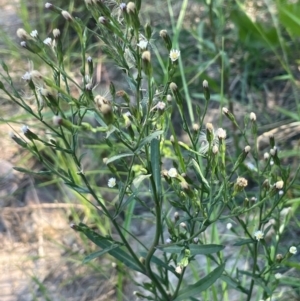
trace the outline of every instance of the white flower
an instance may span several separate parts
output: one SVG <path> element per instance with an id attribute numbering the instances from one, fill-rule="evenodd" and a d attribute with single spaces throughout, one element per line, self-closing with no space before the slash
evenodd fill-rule
<path id="1" fill-rule="evenodd" d="M 29 127 L 27 125 L 23 125 L 21 128 L 22 133 L 25 134 L 29 131 Z"/>
<path id="2" fill-rule="evenodd" d="M 148 42 L 149 41 L 142 40 L 141 39 L 137 45 L 141 50 L 145 50 L 147 48 Z"/>
<path id="3" fill-rule="evenodd" d="M 23 48 L 26 48 L 27 47 L 26 42 L 27 41 L 21 41 L 20 44 Z"/>
<path id="4" fill-rule="evenodd" d="M 22 79 L 26 81 L 30 81 L 31 79 L 31 73 L 27 71 L 22 77 Z"/>
<path id="5" fill-rule="evenodd" d="M 167 238 L 166 240 L 166 244 L 170 244 L 172 242 L 170 238 Z"/>
<path id="6" fill-rule="evenodd" d="M 53 6 L 52 4 L 47 2 L 45 5 L 45 8 L 49 9 L 50 8 Z"/>
<path id="7" fill-rule="evenodd" d="M 176 49 L 172 49 L 170 52 L 169 56 L 172 62 L 174 62 L 178 59 L 180 55 L 180 51 Z"/>
<path id="8" fill-rule="evenodd" d="M 47 38 L 42 42 L 45 44 L 49 46 L 53 45 L 52 44 L 52 39 L 49 37 Z"/>
<path id="9" fill-rule="evenodd" d="M 226 130 L 225 130 L 222 128 L 218 128 L 216 132 L 216 136 L 217 135 L 219 139 L 226 139 Z"/>
<path id="10" fill-rule="evenodd" d="M 177 266 L 175 269 L 176 273 L 181 274 L 182 272 L 182 267 L 181 266 Z"/>
<path id="11" fill-rule="evenodd" d="M 284 184 L 285 183 L 281 180 L 277 182 L 274 184 L 274 185 L 276 189 L 281 190 L 283 188 Z"/>
<path id="12" fill-rule="evenodd" d="M 116 179 L 114 178 L 110 178 L 108 181 L 108 187 L 112 188 L 116 186 Z"/>
<path id="13" fill-rule="evenodd" d="M 158 110 L 164 110 L 166 105 L 164 102 L 160 101 L 159 101 L 156 106 Z"/>
<path id="14" fill-rule="evenodd" d="M 282 278 L 282 274 L 281 273 L 276 273 L 274 276 L 276 280 L 277 278 L 277 280 L 281 278 Z"/>
<path id="15" fill-rule="evenodd" d="M 277 193 L 281 196 L 285 193 L 283 192 L 285 191 L 281 190 Z"/>
<path id="16" fill-rule="evenodd" d="M 37 30 L 33 30 L 30 34 L 31 37 L 36 38 L 38 37 L 38 31 Z"/>
<path id="17" fill-rule="evenodd" d="M 254 122 L 255 120 L 256 122 L 256 114 L 253 112 L 251 112 L 250 115 L 250 120 Z"/>
<path id="18" fill-rule="evenodd" d="M 256 240 L 258 241 L 264 238 L 264 234 L 263 231 L 259 230 L 258 230 L 256 231 L 255 231 L 254 235 Z"/>
<path id="19" fill-rule="evenodd" d="M 295 246 L 291 246 L 289 249 L 289 252 L 292 254 L 296 254 L 297 252 L 297 248 Z"/>
<path id="20" fill-rule="evenodd" d="M 168 176 L 172 178 L 177 177 L 178 173 L 176 169 L 177 168 L 170 168 L 170 170 L 168 172 Z"/>
<path id="21" fill-rule="evenodd" d="M 227 223 L 226 228 L 228 229 L 226 230 L 231 230 L 233 225 L 231 224 L 233 223 Z"/>
<path id="22" fill-rule="evenodd" d="M 265 152 L 264 155 L 264 159 L 267 160 L 268 160 L 270 156 L 268 152 Z"/>

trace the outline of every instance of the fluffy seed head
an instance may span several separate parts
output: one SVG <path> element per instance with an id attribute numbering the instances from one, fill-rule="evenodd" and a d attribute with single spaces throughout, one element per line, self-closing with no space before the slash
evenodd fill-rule
<path id="1" fill-rule="evenodd" d="M 130 13 L 134 13 L 136 9 L 135 3 L 134 2 L 130 2 L 127 4 L 127 8 L 125 9 L 127 9 L 127 13 L 130 14 Z"/>

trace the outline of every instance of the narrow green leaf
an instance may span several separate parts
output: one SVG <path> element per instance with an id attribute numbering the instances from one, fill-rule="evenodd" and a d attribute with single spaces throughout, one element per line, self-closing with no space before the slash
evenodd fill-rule
<path id="1" fill-rule="evenodd" d="M 241 246 L 247 244 L 253 243 L 253 240 L 251 239 L 239 239 L 236 243 L 235 242 L 233 246 Z"/>
<path id="2" fill-rule="evenodd" d="M 163 134 L 163 131 L 162 130 L 154 132 L 142 140 L 138 146 L 137 150 L 135 151 L 138 152 L 143 148 L 143 146 L 151 142 L 154 138 L 158 137 L 158 136 Z"/>
<path id="3" fill-rule="evenodd" d="M 205 255 L 215 253 L 220 251 L 224 249 L 226 247 L 222 245 L 213 244 L 203 245 L 198 245 L 192 244 L 188 246 L 188 247 L 192 256 L 195 255 Z M 163 245 L 157 246 L 157 249 L 159 249 L 167 253 L 173 253 L 177 254 L 181 253 L 184 248 L 186 248 L 182 245 L 176 244 L 166 244 L 168 245 Z"/>
<path id="4" fill-rule="evenodd" d="M 155 184 L 155 188 L 157 196 L 160 200 L 161 194 L 162 196 L 161 176 L 161 167 L 160 148 L 160 140 L 156 139 L 153 139 L 151 142 L 151 163 L 152 173 Z"/>
<path id="5" fill-rule="evenodd" d="M 107 253 L 112 250 L 120 247 L 120 244 L 111 244 L 110 246 L 102 250 L 95 252 L 92 253 L 88 255 L 84 258 L 83 263 L 87 263 L 94 259 L 103 255 Z"/>
<path id="6" fill-rule="evenodd" d="M 81 232 L 87 236 L 92 242 L 103 249 L 110 247 L 112 245 L 119 244 L 120 246 L 120 243 L 111 239 L 109 239 L 100 235 L 82 223 L 78 224 L 74 229 Z M 118 249 L 113 249 L 108 251 L 109 254 L 118 260 L 123 263 L 128 267 L 132 269 L 140 272 L 143 273 L 136 261 L 126 252 L 122 249 L 120 248 L 116 248 Z"/>
<path id="7" fill-rule="evenodd" d="M 43 171 L 35 172 L 34 171 L 19 167 L 13 167 L 14 170 L 25 173 L 29 174 L 38 175 L 48 175 L 52 174 L 52 172 L 48 170 L 47 171 Z"/>
<path id="8" fill-rule="evenodd" d="M 201 180 L 208 191 L 210 190 L 210 185 L 209 187 L 208 181 L 207 181 L 202 173 L 200 166 L 198 164 L 195 159 L 192 159 L 191 162 L 199 176 L 200 176 Z"/>
<path id="9" fill-rule="evenodd" d="M 175 244 L 169 244 L 165 245 L 160 245 L 156 247 L 158 249 L 166 253 L 171 253 L 180 254 L 185 247 L 181 245 Z"/>
<path id="10" fill-rule="evenodd" d="M 198 254 L 205 255 L 215 253 L 216 253 L 224 249 L 226 247 L 222 245 L 213 244 L 209 244 L 207 245 L 189 245 L 189 250 L 190 248 L 191 255 L 200 255 Z"/>
<path id="11" fill-rule="evenodd" d="M 107 160 L 106 164 L 108 164 L 120 159 L 125 157 L 129 157 L 135 155 L 132 153 L 127 153 L 118 155 L 112 157 Z"/>
<path id="12" fill-rule="evenodd" d="M 247 296 L 249 294 L 249 290 L 246 289 L 242 287 L 239 281 L 227 275 L 222 275 L 220 278 L 225 282 L 231 287 L 242 292 L 243 294 L 244 292 Z"/>
<path id="13" fill-rule="evenodd" d="M 192 285 L 187 286 L 179 292 L 178 296 L 174 300 L 174 301 L 178 301 L 185 300 L 193 296 L 197 295 L 203 291 L 204 291 L 210 287 L 216 280 L 220 278 L 224 270 L 225 266 L 225 264 L 223 263 L 209 274 L 194 284 Z"/>

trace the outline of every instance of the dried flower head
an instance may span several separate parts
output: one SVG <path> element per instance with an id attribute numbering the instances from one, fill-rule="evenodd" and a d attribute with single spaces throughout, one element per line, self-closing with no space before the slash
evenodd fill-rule
<path id="1" fill-rule="evenodd" d="M 19 28 L 16 33 L 19 38 L 23 40 L 29 40 L 33 38 L 22 28 Z"/>
<path id="2" fill-rule="evenodd" d="M 161 30 L 159 34 L 161 36 L 159 37 L 166 38 L 168 34 L 167 31 L 168 30 L 163 29 L 165 30 Z"/>
<path id="3" fill-rule="evenodd" d="M 238 177 L 236 181 L 236 185 L 241 188 L 245 188 L 248 184 L 248 182 L 245 178 L 241 177 Z"/>
<path id="4" fill-rule="evenodd" d="M 193 131 L 198 132 L 200 128 L 199 124 L 195 123 L 193 123 L 192 127 Z"/>
<path id="5" fill-rule="evenodd" d="M 277 181 L 274 185 L 276 189 L 281 190 L 283 188 L 284 184 L 285 183 L 281 180 L 279 181 Z"/>
<path id="6" fill-rule="evenodd" d="M 142 54 L 142 60 L 148 62 L 152 61 L 151 60 L 151 55 L 150 51 L 144 51 Z"/>
<path id="7" fill-rule="evenodd" d="M 127 8 L 125 9 L 127 9 L 127 13 L 130 14 L 130 13 L 134 13 L 136 9 L 135 3 L 134 2 L 130 2 L 127 4 Z"/>

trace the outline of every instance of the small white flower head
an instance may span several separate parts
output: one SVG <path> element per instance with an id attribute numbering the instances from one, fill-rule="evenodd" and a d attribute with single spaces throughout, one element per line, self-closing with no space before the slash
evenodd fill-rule
<path id="1" fill-rule="evenodd" d="M 178 59 L 180 55 L 180 51 L 176 49 L 172 49 L 169 54 L 169 56 L 172 62 L 175 62 L 177 59 L 178 61 Z"/>
<path id="2" fill-rule="evenodd" d="M 248 144 L 244 149 L 244 152 L 248 154 L 250 152 L 251 148 Z"/>
<path id="3" fill-rule="evenodd" d="M 181 222 L 180 224 L 180 228 L 181 227 L 185 229 L 187 228 L 186 224 L 183 222 Z"/>
<path id="4" fill-rule="evenodd" d="M 276 277 L 274 278 L 278 280 L 282 278 L 282 274 L 281 273 L 277 273 L 273 276 Z"/>
<path id="5" fill-rule="evenodd" d="M 178 173 L 176 169 L 177 168 L 170 168 L 168 172 L 168 176 L 172 178 L 173 178 L 177 177 Z"/>
<path id="6" fill-rule="evenodd" d="M 100 16 L 98 19 L 99 23 L 104 25 L 105 24 L 107 23 L 107 19 L 103 16 Z"/>
<path id="7" fill-rule="evenodd" d="M 270 162 L 271 167 L 273 164 L 274 166 L 274 161 L 272 159 Z"/>
<path id="8" fill-rule="evenodd" d="M 160 101 L 159 101 L 155 107 L 159 110 L 163 111 L 165 108 L 166 104 L 164 102 Z"/>
<path id="9" fill-rule="evenodd" d="M 49 9 L 52 8 L 53 5 L 52 4 L 47 2 L 45 5 L 45 8 Z"/>
<path id="10" fill-rule="evenodd" d="M 267 152 L 265 152 L 264 155 L 264 160 L 268 160 L 270 158 L 270 154 Z"/>
<path id="11" fill-rule="evenodd" d="M 116 178 L 110 178 L 108 181 L 108 187 L 112 188 L 116 186 Z"/>
<path id="12" fill-rule="evenodd" d="M 229 111 L 228 108 L 224 107 L 222 109 L 222 113 L 224 114 L 228 114 Z"/>
<path id="13" fill-rule="evenodd" d="M 226 230 L 231 230 L 233 226 L 232 223 L 227 223 L 226 228 L 228 229 Z"/>
<path id="14" fill-rule="evenodd" d="M 53 37 L 56 38 L 58 38 L 60 35 L 60 30 L 57 28 L 53 29 L 53 30 L 52 34 L 53 32 Z"/>
<path id="15" fill-rule="evenodd" d="M 175 269 L 176 273 L 181 274 L 183 269 L 182 268 L 181 266 L 177 266 Z"/>
<path id="16" fill-rule="evenodd" d="M 178 88 L 179 87 L 175 84 L 177 83 L 171 82 L 169 88 L 170 86 L 171 91 L 175 92 Z"/>
<path id="17" fill-rule="evenodd" d="M 289 253 L 293 254 L 294 256 L 297 252 L 297 248 L 295 246 L 291 246 L 289 249 Z"/>
<path id="18" fill-rule="evenodd" d="M 68 21 L 72 21 L 73 19 L 69 12 L 64 10 L 61 12 L 61 13 L 64 18 Z"/>
<path id="19" fill-rule="evenodd" d="M 204 89 L 208 88 L 208 82 L 209 81 L 205 80 L 203 82 L 203 88 L 206 88 Z"/>
<path id="20" fill-rule="evenodd" d="M 279 190 L 278 194 L 281 196 L 285 193 L 284 192 L 283 190 Z"/>
<path id="21" fill-rule="evenodd" d="M 177 211 L 174 213 L 174 217 L 175 221 L 179 220 L 180 217 L 178 212 Z"/>
<path id="22" fill-rule="evenodd" d="M 92 63 L 93 61 L 92 57 L 90 55 L 87 59 L 88 64 L 89 63 Z"/>
<path id="23" fill-rule="evenodd" d="M 198 123 L 193 123 L 192 127 L 193 131 L 198 132 L 200 129 L 200 127 Z"/>
<path id="24" fill-rule="evenodd" d="M 125 12 L 126 11 L 126 7 L 127 7 L 126 3 L 121 3 L 119 7 L 120 7 L 121 11 Z"/>
<path id="25" fill-rule="evenodd" d="M 275 156 L 277 152 L 277 149 L 275 145 L 274 148 L 273 147 L 270 151 L 271 156 Z"/>
<path id="26" fill-rule="evenodd" d="M 218 137 L 218 138 L 223 140 L 226 139 L 226 130 L 225 130 L 222 128 L 218 128 L 216 132 L 216 134 Z"/>
<path id="27" fill-rule="evenodd" d="M 134 13 L 136 9 L 136 7 L 134 2 L 129 2 L 127 5 L 126 9 L 128 14 Z"/>
<path id="28" fill-rule="evenodd" d="M 38 37 L 38 31 L 37 30 L 33 30 L 30 34 L 31 37 L 36 38 Z"/>
<path id="29" fill-rule="evenodd" d="M 146 50 L 147 49 L 148 41 L 144 40 L 140 40 L 138 44 L 136 45 L 142 50 Z"/>
<path id="30" fill-rule="evenodd" d="M 26 48 L 27 47 L 26 42 L 27 41 L 21 41 L 20 43 L 21 47 Z"/>
<path id="31" fill-rule="evenodd" d="M 49 37 L 47 38 L 42 42 L 45 44 L 49 46 L 53 45 L 52 44 L 52 39 Z"/>
<path id="32" fill-rule="evenodd" d="M 166 98 L 168 102 L 172 102 L 172 95 L 168 94 Z"/>
<path id="33" fill-rule="evenodd" d="M 284 184 L 285 183 L 281 180 L 279 181 L 277 181 L 274 185 L 276 189 L 281 190 L 283 188 Z"/>
<path id="34" fill-rule="evenodd" d="M 27 125 L 23 125 L 21 128 L 21 130 L 23 134 L 27 134 L 29 130 L 29 127 Z"/>
<path id="35" fill-rule="evenodd" d="M 251 112 L 250 115 L 250 120 L 253 122 L 257 121 L 256 120 L 256 114 L 253 112 Z"/>
<path id="36" fill-rule="evenodd" d="M 196 238 L 193 238 L 193 243 L 196 244 L 199 242 L 199 238 L 198 237 L 194 237 Z"/>
<path id="37" fill-rule="evenodd" d="M 257 200 L 257 198 L 256 197 L 252 197 L 250 200 L 253 202 L 256 202 Z"/>
<path id="38" fill-rule="evenodd" d="M 22 77 L 22 79 L 28 82 L 31 80 L 31 73 L 30 72 L 26 72 Z"/>
<path id="39" fill-rule="evenodd" d="M 212 150 L 213 154 L 215 154 L 216 155 L 219 151 L 219 147 L 217 145 L 213 145 Z"/>
<path id="40" fill-rule="evenodd" d="M 264 234 L 263 231 L 259 230 L 257 230 L 256 232 L 255 230 L 254 236 L 257 241 L 259 241 L 264 238 Z"/>
<path id="41" fill-rule="evenodd" d="M 52 119 L 52 121 L 55 126 L 59 126 L 62 125 L 63 120 L 61 116 L 55 115 L 54 115 Z"/>
<path id="42" fill-rule="evenodd" d="M 165 242 L 167 243 L 165 244 L 169 244 L 173 241 L 169 238 L 167 238 Z"/>

